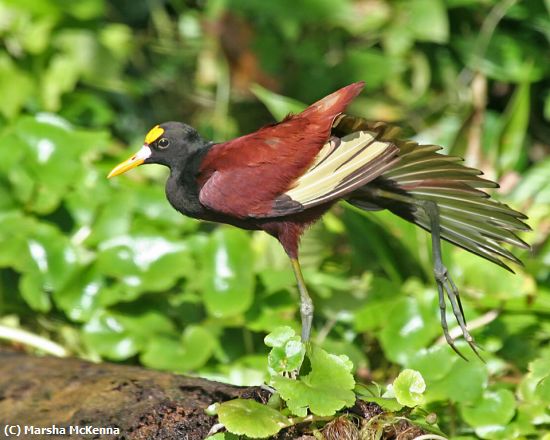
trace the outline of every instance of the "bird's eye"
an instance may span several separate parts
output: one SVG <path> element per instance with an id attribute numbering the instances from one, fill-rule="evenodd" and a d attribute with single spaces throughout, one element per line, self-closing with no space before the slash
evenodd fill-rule
<path id="1" fill-rule="evenodd" d="M 165 138 L 161 138 L 158 142 L 157 144 L 159 148 L 163 149 L 167 148 L 170 144 L 170 142 L 169 140 Z"/>

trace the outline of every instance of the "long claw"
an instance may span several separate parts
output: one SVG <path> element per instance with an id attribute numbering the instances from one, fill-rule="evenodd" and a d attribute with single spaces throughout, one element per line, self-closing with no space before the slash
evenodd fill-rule
<path id="1" fill-rule="evenodd" d="M 450 301 L 453 312 L 457 322 L 462 332 L 464 338 L 475 354 L 482 362 L 486 362 L 481 356 L 477 348 L 478 346 L 468 330 L 466 324 L 463 310 L 461 306 L 459 293 L 455 283 L 449 275 L 445 266 L 441 265 L 436 273 L 436 282 L 442 287 Z M 448 344 L 456 351 L 457 351 L 453 345 L 454 344 Z"/>
<path id="2" fill-rule="evenodd" d="M 468 362 L 469 361 L 458 349 L 455 345 L 453 340 L 451 338 L 451 341 L 447 340 L 448 344 L 456 354 L 457 354 L 463 359 Z"/>
<path id="3" fill-rule="evenodd" d="M 468 341 L 468 343 L 472 350 L 480 360 L 484 363 L 486 363 L 486 362 L 482 356 L 480 354 L 478 350 L 483 350 L 483 348 L 474 340 L 470 341 Z"/>
<path id="4" fill-rule="evenodd" d="M 467 328 L 465 317 L 459 293 L 457 286 L 448 274 L 447 268 L 443 265 L 441 247 L 441 243 L 439 215 L 439 210 L 437 204 L 432 201 L 425 201 L 422 205 L 430 221 L 430 229 L 432 237 L 432 250 L 434 266 L 434 273 L 439 295 L 439 303 L 441 318 L 441 323 L 446 340 L 450 347 L 463 359 L 467 360 L 459 351 L 456 347 L 453 339 L 449 333 L 445 313 L 445 294 L 449 300 L 455 318 L 462 332 L 464 338 L 478 358 L 485 362 L 478 352 L 476 343 Z"/>
<path id="5" fill-rule="evenodd" d="M 447 276 L 447 280 L 449 283 L 453 291 L 456 295 L 457 302 L 459 307 L 460 313 L 463 318 L 464 323 L 465 325 L 467 324 L 465 315 L 464 313 L 462 304 L 458 289 L 452 278 L 448 275 L 448 273 L 445 267 L 445 269 Z"/>
<path id="6" fill-rule="evenodd" d="M 445 313 L 446 309 L 444 285 L 436 275 L 436 282 L 438 289 L 439 302 L 440 312 L 440 319 L 443 330 L 444 336 L 449 346 L 462 358 L 467 361 L 467 358 L 457 349 L 455 345 L 454 340 L 450 335 L 448 327 Z"/>

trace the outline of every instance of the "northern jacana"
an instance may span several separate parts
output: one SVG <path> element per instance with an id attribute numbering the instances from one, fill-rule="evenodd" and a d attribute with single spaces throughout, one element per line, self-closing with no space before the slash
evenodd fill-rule
<path id="1" fill-rule="evenodd" d="M 177 122 L 167 122 L 156 126 L 147 133 L 143 147 L 133 156 L 113 169 L 107 177 L 113 177 L 142 164 L 157 163 L 171 168 L 166 185 L 166 195 L 173 207 L 184 215 L 209 221 L 224 223 L 251 230 L 263 230 L 278 239 L 289 257 L 296 277 L 301 299 L 302 340 L 309 340 L 313 314 L 313 304 L 303 279 L 298 258 L 299 239 L 305 229 L 321 217 L 334 203 L 341 200 L 368 211 L 387 209 L 431 233 L 434 274 L 439 296 L 441 322 L 447 343 L 462 357 L 449 333 L 445 313 L 446 295 L 464 337 L 477 355 L 476 345 L 467 328 L 458 290 L 442 262 L 441 243 L 443 239 L 510 270 L 503 260 L 522 263 L 500 244 L 505 243 L 524 248 L 530 247 L 514 233 L 530 229 L 523 221 L 526 216 L 490 198 L 481 188 L 496 188 L 498 184 L 482 178 L 479 170 L 462 166 L 460 158 L 437 153 L 441 148 L 434 145 L 422 145 L 398 138 L 398 130 L 384 123 L 375 123 L 343 113 L 348 103 L 358 95 L 365 83 L 358 82 L 338 90 L 310 106 L 300 114 L 288 116 L 281 122 L 263 127 L 253 133 L 225 142 L 217 143 L 203 139 L 191 126 Z"/>

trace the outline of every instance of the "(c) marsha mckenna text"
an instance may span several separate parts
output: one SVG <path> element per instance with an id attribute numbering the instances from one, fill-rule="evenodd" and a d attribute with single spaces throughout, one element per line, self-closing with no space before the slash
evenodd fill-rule
<path id="1" fill-rule="evenodd" d="M 116 435 L 120 434 L 120 428 L 116 427 L 96 427 L 88 425 L 82 426 L 76 426 L 78 425 L 64 427 L 53 425 L 46 427 L 31 426 L 23 426 L 22 433 L 29 435 L 110 435 Z"/>

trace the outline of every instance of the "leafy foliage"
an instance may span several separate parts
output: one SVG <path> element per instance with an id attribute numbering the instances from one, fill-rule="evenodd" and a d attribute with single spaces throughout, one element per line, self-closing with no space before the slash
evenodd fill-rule
<path id="1" fill-rule="evenodd" d="M 279 327 L 266 336 L 266 344 L 273 347 L 269 355 L 270 361 L 276 360 L 272 365 L 285 366 L 284 368 L 271 368 L 269 383 L 275 388 L 266 406 L 250 399 L 236 399 L 215 405 L 215 411 L 221 423 L 228 433 L 262 438 L 275 435 L 282 429 L 312 421 L 326 432 L 335 424 L 341 423 L 355 431 L 360 432 L 346 415 L 332 418 L 338 412 L 355 405 L 356 397 L 362 400 L 376 403 L 396 414 L 388 413 L 379 419 L 386 418 L 388 424 L 398 419 L 405 419 L 409 410 L 400 411 L 404 407 L 414 408 L 423 402 L 423 393 L 426 386 L 422 375 L 417 371 L 407 369 L 400 373 L 382 396 L 377 395 L 377 391 L 361 386 L 355 387 L 356 383 L 351 372 L 353 365 L 347 356 L 330 354 L 321 348 L 297 341 L 294 331 L 288 327 Z M 362 422 L 365 439 L 377 435 L 378 427 L 369 426 L 370 419 Z M 292 370 L 286 367 L 296 363 L 296 353 L 300 353 L 303 360 L 305 350 L 307 367 L 300 362 Z M 339 428 L 333 427 L 337 439 Z M 281 349 L 282 347 L 290 348 L 285 354 Z M 332 421 L 323 426 L 327 419 Z"/>
<path id="2" fill-rule="evenodd" d="M 356 396 L 380 403 L 391 414 L 437 413 L 438 426 L 451 437 L 495 439 L 544 438 L 550 427 L 549 327 L 550 305 L 550 220 L 549 152 L 550 91 L 548 58 L 550 26 L 548 2 L 503 0 L 322 0 L 292 1 L 226 0 L 153 2 L 26 0 L 1 0 L 0 5 L 0 156 L 0 339 L 2 326 L 21 327 L 62 345 L 68 352 L 88 359 L 127 362 L 243 384 L 257 384 L 271 380 L 286 402 L 274 410 L 286 418 L 336 413 L 351 405 L 354 383 Z M 461 290 L 466 317 L 488 363 L 458 358 L 441 339 L 436 291 L 432 280 L 429 240 L 424 232 L 387 212 L 362 213 L 342 203 L 304 236 L 301 261 L 316 306 L 313 347 L 307 352 L 298 338 L 298 293 L 285 255 L 270 236 L 196 222 L 174 212 L 164 198 L 165 169 L 147 166 L 110 182 L 104 178 L 110 168 L 140 144 L 148 128 L 164 120 L 186 120 L 215 141 L 246 133 L 357 79 L 367 81 L 367 90 L 351 105 L 350 112 L 372 119 L 394 122 L 419 141 L 437 143 L 503 184 L 493 196 L 528 214 L 533 232 L 524 236 L 534 249 L 516 253 L 526 264 L 510 274 L 457 248 L 444 247 L 444 259 Z M 337 388 L 320 408 L 316 392 L 326 394 L 328 384 Z M 256 405 L 238 403 L 236 414 Z M 383 392 L 370 383 L 393 384 Z M 337 381 L 329 384 L 323 374 L 334 374 Z M 304 358 L 305 371 L 292 376 Z"/>

